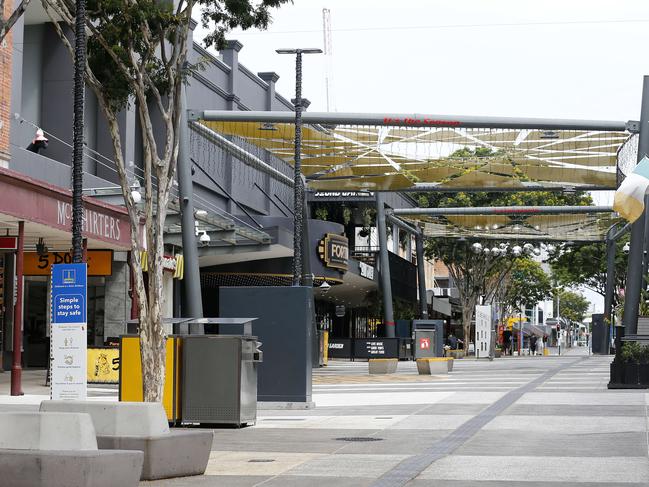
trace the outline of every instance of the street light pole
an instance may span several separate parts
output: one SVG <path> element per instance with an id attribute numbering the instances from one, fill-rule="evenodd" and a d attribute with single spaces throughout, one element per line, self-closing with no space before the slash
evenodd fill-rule
<path id="1" fill-rule="evenodd" d="M 72 259 L 74 263 L 81 263 L 83 259 L 83 242 L 82 237 L 83 203 L 82 199 L 83 181 L 84 98 L 85 90 L 86 42 L 85 22 L 86 18 L 86 0 L 76 0 L 75 39 L 74 93 L 73 147 L 72 176 Z"/>
<path id="2" fill-rule="evenodd" d="M 275 51 L 279 54 L 296 54 L 296 85 L 295 108 L 295 131 L 294 154 L 294 208 L 293 259 L 293 278 L 292 282 L 293 286 L 300 286 L 303 274 L 303 258 L 302 254 L 303 226 L 305 222 L 305 217 L 304 184 L 301 172 L 302 115 L 303 108 L 302 89 L 302 54 L 311 54 L 322 53 L 322 49 L 312 48 L 304 49 L 279 49 Z"/>

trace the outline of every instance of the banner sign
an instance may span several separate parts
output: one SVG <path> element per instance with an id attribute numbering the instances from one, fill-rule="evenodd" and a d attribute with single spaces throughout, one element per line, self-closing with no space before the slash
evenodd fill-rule
<path id="1" fill-rule="evenodd" d="M 24 269 L 23 274 L 27 276 L 50 275 L 50 269 L 52 265 L 61 264 L 68 264 L 72 263 L 72 256 L 70 252 L 51 252 L 40 254 L 33 252 L 24 252 Z M 87 276 L 110 276 L 112 272 L 113 251 L 109 250 L 87 250 Z"/>
<path id="2" fill-rule="evenodd" d="M 106 384 L 119 384 L 119 348 L 107 347 L 93 347 L 87 349 L 87 382 L 91 384 L 95 383 Z"/>
<path id="3" fill-rule="evenodd" d="M 480 358 L 489 357 L 492 328 L 492 307 L 489 305 L 478 305 L 475 309 L 475 348 L 476 358 Z"/>
<path id="4" fill-rule="evenodd" d="M 87 395 L 87 264 L 60 264 L 52 265 L 51 284 L 51 400 L 85 400 Z"/>
<path id="5" fill-rule="evenodd" d="M 381 338 L 359 339 L 358 338 L 354 340 L 354 358 L 398 358 L 399 352 L 399 338 Z"/>

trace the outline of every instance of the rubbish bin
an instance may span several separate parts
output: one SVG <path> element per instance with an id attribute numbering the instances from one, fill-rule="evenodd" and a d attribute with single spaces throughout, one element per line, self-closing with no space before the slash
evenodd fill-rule
<path id="1" fill-rule="evenodd" d="M 413 320 L 414 352 L 414 358 L 424 358 L 439 357 L 443 356 L 443 347 L 444 343 L 443 332 L 443 320 Z"/>
<path id="2" fill-rule="evenodd" d="M 262 360 L 261 344 L 254 336 L 221 335 L 183 336 L 182 379 L 182 423 L 242 424 L 256 423 L 257 407 L 257 366 Z"/>

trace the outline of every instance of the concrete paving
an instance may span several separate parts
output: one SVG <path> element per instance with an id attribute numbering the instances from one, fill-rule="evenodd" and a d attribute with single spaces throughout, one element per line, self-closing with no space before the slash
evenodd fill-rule
<path id="1" fill-rule="evenodd" d="M 457 359 L 454 371 L 447 376 L 418 376 L 414 363 L 400 362 L 397 374 L 380 377 L 368 375 L 366 362 L 331 362 L 328 367 L 314 371 L 314 410 L 261 410 L 257 426 L 239 429 L 216 429 L 213 449 L 205 476 L 141 483 L 145 486 L 158 487 L 176 486 L 289 487 L 297 486 L 376 487 L 394 486 L 489 487 L 498 486 L 552 487 L 617 486 L 634 487 L 649 484 L 648 425 L 649 394 L 645 390 L 607 391 L 610 357 L 588 356 L 585 349 L 576 348 L 554 357 L 511 357 L 493 360 Z M 115 397 L 108 387 L 90 391 L 97 398 Z M 25 407 L 0 396 L 0 409 Z M 8 392 L 7 374 L 0 374 L 0 395 Z"/>

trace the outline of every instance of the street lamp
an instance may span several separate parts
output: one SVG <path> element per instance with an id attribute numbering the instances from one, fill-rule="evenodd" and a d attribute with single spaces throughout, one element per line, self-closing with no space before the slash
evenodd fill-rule
<path id="1" fill-rule="evenodd" d="M 304 197 L 304 189 L 301 171 L 302 116 L 303 107 L 302 98 L 302 55 L 322 53 L 323 51 L 317 48 L 305 48 L 301 49 L 276 49 L 277 54 L 296 54 L 296 85 L 295 108 L 295 127 L 294 160 L 294 224 L 293 247 L 294 256 L 293 259 L 293 286 L 299 286 L 303 272 L 302 257 L 302 237 L 304 221 L 304 210 L 305 206 Z"/>

